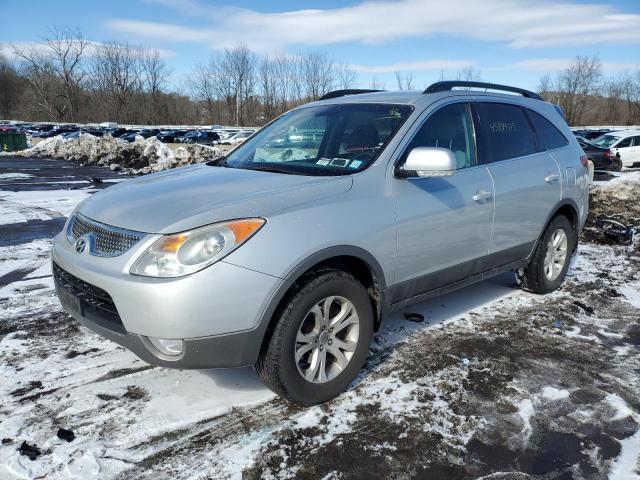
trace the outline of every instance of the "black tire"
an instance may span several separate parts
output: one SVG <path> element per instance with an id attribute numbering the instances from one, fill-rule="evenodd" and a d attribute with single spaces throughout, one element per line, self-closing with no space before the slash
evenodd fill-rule
<path id="1" fill-rule="evenodd" d="M 266 386 L 285 399 L 303 405 L 313 405 L 332 399 L 345 390 L 361 370 L 367 358 L 371 341 L 373 336 L 374 316 L 371 300 L 364 286 L 351 275 L 343 271 L 323 270 L 307 276 L 291 290 L 276 313 L 276 323 L 267 344 L 263 349 L 255 367 Z M 326 297 L 335 295 L 344 297 L 353 304 L 359 319 L 359 334 L 354 354 L 342 372 L 332 379 L 324 383 L 313 383 L 305 379 L 298 370 L 295 360 L 296 335 L 305 317 L 312 307 Z"/>
<path id="2" fill-rule="evenodd" d="M 617 157 L 612 159 L 611 170 L 616 171 L 621 171 L 623 166 L 622 161 L 618 158 Z"/>
<path id="3" fill-rule="evenodd" d="M 550 223 L 541 238 L 531 261 L 528 266 L 517 271 L 516 274 L 518 285 L 523 289 L 534 293 L 543 294 L 551 292 L 557 289 L 562 283 L 565 277 L 571 261 L 571 255 L 574 250 L 576 239 L 576 234 L 569 220 L 563 215 L 557 215 Z M 565 262 L 558 277 L 552 280 L 548 278 L 545 272 L 544 260 L 547 253 L 549 242 L 552 235 L 559 229 L 563 229 L 567 239 L 567 250 Z"/>

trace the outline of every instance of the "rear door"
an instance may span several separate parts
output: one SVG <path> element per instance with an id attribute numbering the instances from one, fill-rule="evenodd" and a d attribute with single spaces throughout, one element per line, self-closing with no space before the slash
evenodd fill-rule
<path id="1" fill-rule="evenodd" d="M 479 155 L 493 179 L 495 191 L 495 204 L 494 225 L 489 247 L 489 255 L 485 258 L 484 270 L 492 269 L 528 257 L 553 208 L 561 199 L 562 178 L 559 166 L 540 141 L 523 107 L 511 103 L 483 101 L 474 104 L 479 142 Z"/>

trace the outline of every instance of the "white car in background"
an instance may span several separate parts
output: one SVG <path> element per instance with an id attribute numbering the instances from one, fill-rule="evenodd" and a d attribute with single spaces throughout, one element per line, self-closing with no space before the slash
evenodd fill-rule
<path id="1" fill-rule="evenodd" d="M 609 148 L 612 156 L 618 157 L 621 161 L 624 167 L 632 167 L 640 164 L 640 130 L 626 130 L 607 133 L 595 139 L 592 143 L 600 147 Z"/>
<path id="2" fill-rule="evenodd" d="M 255 132 L 251 131 L 241 131 L 225 139 L 219 141 L 218 143 L 222 145 L 237 145 L 243 142 L 248 138 Z"/>

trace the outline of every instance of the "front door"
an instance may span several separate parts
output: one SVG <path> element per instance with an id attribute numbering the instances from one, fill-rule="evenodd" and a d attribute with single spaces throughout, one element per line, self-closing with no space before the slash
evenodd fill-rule
<path id="1" fill-rule="evenodd" d="M 635 163 L 640 163 L 640 136 L 634 136 L 632 137 L 628 137 L 619 142 L 612 150 L 614 155 L 618 155 L 624 166 L 631 167 Z"/>
<path id="2" fill-rule="evenodd" d="M 432 111 L 414 133 L 401 158 L 401 163 L 414 147 L 440 147 L 450 149 L 457 159 L 457 170 L 453 176 L 441 178 L 395 179 L 393 193 L 397 218 L 397 252 L 396 287 L 392 289 L 391 302 L 397 302 L 463 279 L 480 272 L 480 260 L 487 252 L 491 232 L 493 215 L 493 184 L 486 167 L 477 164 L 474 130 L 469 104 L 463 102 L 444 105 Z"/>

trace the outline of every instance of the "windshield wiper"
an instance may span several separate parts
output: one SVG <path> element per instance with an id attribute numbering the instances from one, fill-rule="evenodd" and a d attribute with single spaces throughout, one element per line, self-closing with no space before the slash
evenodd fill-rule
<path id="1" fill-rule="evenodd" d="M 290 174 L 299 175 L 297 172 L 293 172 L 289 169 L 281 167 L 273 166 L 268 166 L 256 165 L 252 164 L 251 166 L 243 166 L 243 168 L 250 170 L 262 171 L 267 172 L 275 173 Z"/>
<path id="2" fill-rule="evenodd" d="M 228 163 L 226 157 L 221 157 L 207 162 L 207 165 L 219 167 L 230 168 L 236 168 L 234 167 Z"/>

